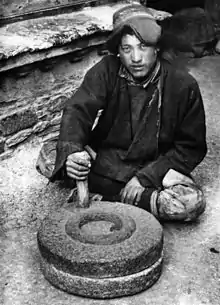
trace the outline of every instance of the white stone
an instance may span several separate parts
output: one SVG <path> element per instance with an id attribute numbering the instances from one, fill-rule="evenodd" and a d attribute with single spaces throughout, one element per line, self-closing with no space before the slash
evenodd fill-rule
<path id="1" fill-rule="evenodd" d="M 220 54 L 220 41 L 219 39 L 215 47 L 215 51 L 219 54 Z"/>
<path id="2" fill-rule="evenodd" d="M 27 139 L 32 133 L 32 128 L 28 128 L 30 129 L 26 129 L 21 131 L 14 135 L 10 137 L 6 140 L 6 145 L 9 147 L 11 147 L 20 143 Z"/>
<path id="3" fill-rule="evenodd" d="M 51 120 L 50 125 L 60 125 L 62 115 L 60 115 L 55 117 Z"/>
<path id="4" fill-rule="evenodd" d="M 42 131 L 48 127 L 49 125 L 49 121 L 40 121 L 42 122 L 38 122 L 33 128 L 33 132 L 35 133 L 38 133 Z"/>

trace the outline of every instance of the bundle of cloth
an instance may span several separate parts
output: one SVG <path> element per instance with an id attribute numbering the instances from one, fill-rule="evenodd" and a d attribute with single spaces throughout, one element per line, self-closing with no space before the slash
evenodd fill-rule
<path id="1" fill-rule="evenodd" d="M 166 56 L 175 57 L 181 53 L 187 55 L 187 57 L 200 57 L 213 54 L 215 52 L 220 53 L 220 0 L 207 0 L 205 4 L 204 9 L 199 7 L 189 8 L 178 11 L 172 16 L 160 21 L 160 24 L 162 28 L 162 48 Z"/>
<path id="2" fill-rule="evenodd" d="M 206 0 L 205 3 L 205 10 L 207 11 L 211 18 L 214 28 L 215 34 L 217 41 L 215 48 L 215 51 L 220 54 L 220 0 Z"/>

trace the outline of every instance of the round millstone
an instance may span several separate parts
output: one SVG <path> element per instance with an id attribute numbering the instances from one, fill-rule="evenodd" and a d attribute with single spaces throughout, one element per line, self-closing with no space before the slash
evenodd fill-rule
<path id="1" fill-rule="evenodd" d="M 163 233 L 162 228 L 158 221 L 149 213 L 133 206 L 112 202 L 93 202 L 89 209 L 74 208 L 70 209 L 62 209 L 48 216 L 43 222 L 38 233 L 38 244 L 41 256 L 41 263 L 43 272 L 46 279 L 54 285 L 70 293 L 89 297 L 102 298 L 109 298 L 135 294 L 152 286 L 157 280 L 161 274 L 162 264 Z"/>

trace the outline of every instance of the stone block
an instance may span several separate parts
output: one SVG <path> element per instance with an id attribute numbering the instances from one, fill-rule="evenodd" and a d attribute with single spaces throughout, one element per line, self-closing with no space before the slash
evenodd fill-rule
<path id="1" fill-rule="evenodd" d="M 43 140 L 43 142 L 46 142 L 52 140 L 50 139 L 58 138 L 59 134 L 59 131 L 54 131 L 56 132 L 52 132 L 48 134 L 42 136 Z"/>
<path id="2" fill-rule="evenodd" d="M 60 125 L 53 125 L 44 130 L 41 134 L 41 136 L 44 136 L 42 137 L 58 132 L 59 134 L 60 129 Z"/>
<path id="3" fill-rule="evenodd" d="M 62 111 L 62 110 L 64 106 L 70 95 L 70 93 L 68 97 L 68 94 L 67 96 L 65 95 L 61 95 L 57 97 L 52 98 L 49 102 L 48 105 L 48 110 L 53 113 L 55 112 L 59 112 Z"/>
<path id="4" fill-rule="evenodd" d="M 50 125 L 60 125 L 61 120 L 62 116 L 60 115 L 55 117 L 51 120 Z"/>
<path id="5" fill-rule="evenodd" d="M 42 118 L 52 114 L 53 116 L 56 112 L 57 113 L 61 112 L 67 100 L 71 94 L 71 93 L 64 95 L 63 92 L 65 90 L 64 86 L 61 85 L 61 90 L 60 88 L 57 92 L 55 89 L 51 89 L 51 95 L 49 96 L 38 96 L 36 101 L 34 103 L 34 107 L 35 107 L 38 118 Z"/>
<path id="6" fill-rule="evenodd" d="M 14 146 L 22 142 L 28 138 L 32 133 L 32 128 L 28 128 L 30 129 L 26 129 L 19 132 L 11 137 L 10 137 L 6 140 L 6 144 L 9 148 L 10 147 Z"/>
<path id="7" fill-rule="evenodd" d="M 33 128 L 33 133 L 38 133 L 44 131 L 49 125 L 49 121 L 40 121 L 42 122 L 38 122 Z"/>
<path id="8" fill-rule="evenodd" d="M 43 110 L 36 110 L 36 112 L 38 119 L 47 119 L 47 115 L 48 115 L 45 110 L 46 109 L 41 109 Z"/>
<path id="9" fill-rule="evenodd" d="M 13 134 L 29 127 L 33 126 L 38 121 L 36 113 L 31 110 L 27 109 L 24 110 L 16 112 L 0 117 L 0 131 L 4 136 Z"/>
<path id="10" fill-rule="evenodd" d="M 5 153 L 0 154 L 0 161 L 2 161 L 9 158 L 13 156 L 13 149 L 9 149 L 4 152 Z"/>

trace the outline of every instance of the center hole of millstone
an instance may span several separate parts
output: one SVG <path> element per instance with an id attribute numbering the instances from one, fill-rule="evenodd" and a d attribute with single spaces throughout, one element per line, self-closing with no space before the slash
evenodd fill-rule
<path id="1" fill-rule="evenodd" d="M 112 232 L 112 228 L 114 225 L 112 222 L 103 220 L 98 220 L 94 221 L 90 221 L 85 224 L 82 225 L 81 228 L 80 227 L 82 233 L 94 235 L 106 234 L 110 234 L 108 233 Z"/>
<path id="2" fill-rule="evenodd" d="M 68 236 L 75 240 L 77 240 L 82 243 L 86 243 L 100 245 L 109 245 L 119 243 L 130 237 L 136 229 L 135 223 L 133 219 L 124 215 L 113 213 L 95 211 L 91 212 L 86 211 L 80 215 L 78 215 L 78 219 L 73 218 L 69 218 L 65 226 L 65 230 Z"/>

